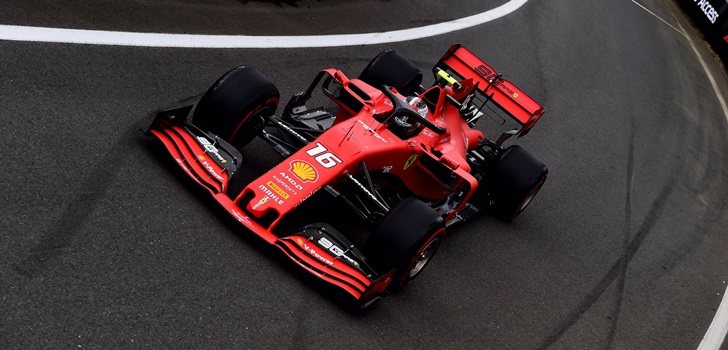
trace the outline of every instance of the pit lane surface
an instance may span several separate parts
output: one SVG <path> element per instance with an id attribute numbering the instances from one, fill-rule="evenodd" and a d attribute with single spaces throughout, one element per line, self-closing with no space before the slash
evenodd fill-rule
<path id="1" fill-rule="evenodd" d="M 271 50 L 194 50 L 0 42 L 0 141 L 4 155 L 0 183 L 4 199 L 0 204 L 0 348 L 72 347 L 95 348 L 125 347 L 388 348 L 696 348 L 712 319 L 728 280 L 726 196 L 726 120 L 701 66 L 684 38 L 628 1 L 608 2 L 593 0 L 574 2 L 530 2 L 510 16 L 474 28 L 432 38 L 389 45 L 319 49 Z M 484 215 L 454 229 L 429 267 L 411 287 L 361 315 L 351 314 L 259 241 L 227 224 L 151 150 L 156 149 L 139 132 L 147 113 L 160 105 L 203 90 L 226 69 L 243 63 L 255 65 L 277 83 L 284 97 L 302 89 L 321 67 L 334 66 L 355 74 L 382 48 L 396 48 L 425 71 L 456 41 L 465 44 L 546 106 L 547 115 L 521 143 L 548 164 L 552 173 L 545 187 L 518 223 L 505 224 Z M 278 28 L 271 20 L 284 11 L 300 11 L 300 33 L 366 32 L 368 20 L 349 21 L 344 3 L 297 2 L 297 6 L 219 1 L 231 17 L 251 6 L 268 15 L 231 31 L 236 34 L 263 33 L 260 28 Z M 25 19 L 19 15 L 28 2 L 12 0 L 0 16 L 0 23 L 34 25 L 87 23 L 86 29 L 125 29 L 93 17 L 98 11 L 59 11 L 39 9 Z M 498 2 L 420 8 L 409 16 L 402 1 L 365 3 L 399 13 L 403 23 L 447 19 L 497 6 Z M 177 21 L 175 16 L 152 5 L 173 6 L 192 18 L 203 2 L 140 2 L 172 32 L 232 33 L 212 22 Z M 271 152 L 256 144 L 249 165 L 261 168 L 275 161 Z M 669 3 L 645 2 L 667 20 L 678 22 Z M 725 89 L 725 74 L 715 69 L 713 73 Z"/>

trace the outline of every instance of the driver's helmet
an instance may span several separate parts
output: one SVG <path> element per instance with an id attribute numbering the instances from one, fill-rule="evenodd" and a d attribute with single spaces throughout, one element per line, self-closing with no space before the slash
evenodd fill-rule
<path id="1" fill-rule="evenodd" d="M 394 117 L 394 121 L 401 131 L 406 135 L 411 136 L 417 132 L 421 129 L 422 125 L 405 114 Z M 428 113 L 428 109 L 427 104 L 423 101 L 417 96 L 406 96 L 405 100 L 412 108 L 415 111 L 419 114 L 424 118 L 427 118 Z"/>

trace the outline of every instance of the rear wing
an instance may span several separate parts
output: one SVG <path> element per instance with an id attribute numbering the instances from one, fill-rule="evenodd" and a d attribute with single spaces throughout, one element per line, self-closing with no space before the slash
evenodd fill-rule
<path id="1" fill-rule="evenodd" d="M 437 76 L 440 70 L 463 79 L 472 79 L 478 91 L 485 95 L 486 99 L 492 102 L 515 121 L 522 126 L 518 136 L 524 136 L 541 117 L 544 112 L 543 107 L 511 82 L 504 79 L 490 66 L 462 45 L 457 44 L 450 47 L 433 69 L 433 73 Z"/>

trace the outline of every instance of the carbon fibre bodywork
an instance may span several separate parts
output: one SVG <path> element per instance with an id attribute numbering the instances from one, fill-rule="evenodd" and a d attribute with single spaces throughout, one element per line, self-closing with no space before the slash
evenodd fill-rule
<path id="1" fill-rule="evenodd" d="M 335 196 L 342 196 L 341 183 L 351 183 L 376 210 L 361 209 L 363 218 L 377 211 L 386 213 L 392 203 L 380 196 L 372 182 L 372 177 L 396 178 L 406 194 L 430 203 L 448 225 L 462 220 L 472 209 L 470 202 L 481 180 L 475 170 L 482 155 L 478 152 L 488 145 L 499 148 L 472 125 L 480 116 L 482 107 L 469 102 L 475 94 L 498 107 L 520 125 L 519 136 L 525 135 L 544 113 L 542 107 L 464 47 L 452 46 L 434 68 L 436 77 L 445 77 L 428 89 L 420 88 L 419 95 L 429 106 L 429 112 L 416 134 L 404 136 L 396 131 L 391 121 L 399 100 L 406 98 L 401 93 L 386 86 L 374 87 L 359 79 L 351 79 L 337 69 L 324 69 L 314 80 L 309 89 L 293 97 L 281 116 L 267 116 L 264 124 L 288 135 L 294 142 L 283 142 L 263 131 L 261 135 L 274 146 L 284 159 L 239 191 L 231 189 L 231 184 L 243 162 L 240 150 L 216 135 L 196 126 L 191 120 L 199 99 L 193 99 L 157 112 L 147 133 L 160 141 L 181 169 L 208 192 L 242 226 L 278 248 L 294 262 L 315 276 L 343 290 L 365 307 L 381 297 L 392 283 L 396 270 L 374 270 L 365 255 L 340 232 L 325 224 L 310 224 L 292 233 L 276 231 L 280 222 L 311 196 L 323 190 Z M 318 85 L 337 106 L 335 113 L 306 108 L 305 103 Z"/>

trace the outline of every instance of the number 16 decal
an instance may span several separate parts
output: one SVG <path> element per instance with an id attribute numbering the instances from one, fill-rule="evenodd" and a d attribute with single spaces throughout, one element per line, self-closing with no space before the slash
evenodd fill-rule
<path id="1" fill-rule="evenodd" d="M 327 150 L 327 148 L 320 143 L 316 143 L 316 146 L 306 151 L 307 154 L 313 157 L 319 164 L 325 168 L 332 168 L 338 164 L 342 163 L 342 160 Z"/>

